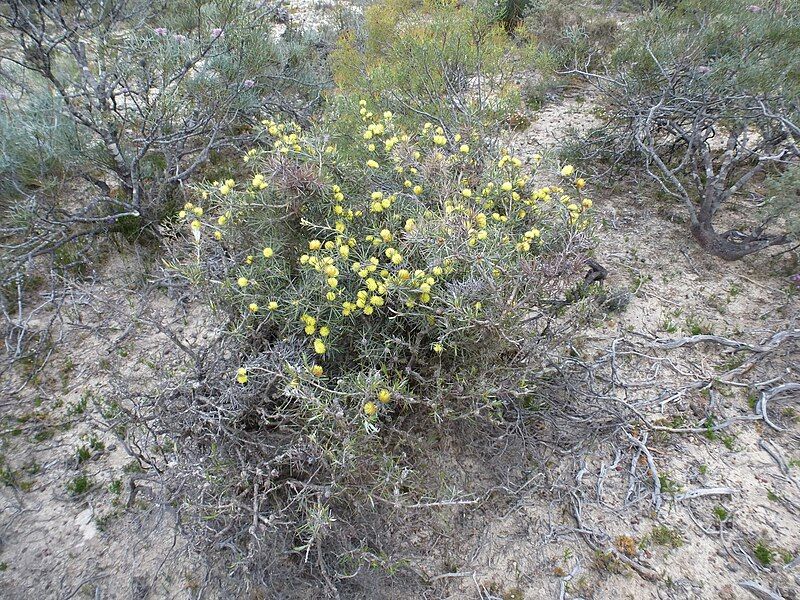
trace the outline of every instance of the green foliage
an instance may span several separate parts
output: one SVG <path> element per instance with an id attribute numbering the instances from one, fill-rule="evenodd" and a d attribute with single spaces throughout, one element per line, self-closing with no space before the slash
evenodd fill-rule
<path id="1" fill-rule="evenodd" d="M 684 543 L 684 540 L 679 530 L 670 527 L 666 525 L 660 525 L 653 528 L 650 534 L 650 538 L 655 544 L 675 548 L 681 547 Z"/>
<path id="2" fill-rule="evenodd" d="M 362 31 L 349 30 L 342 35 L 331 57 L 334 80 L 338 87 L 337 100 L 352 108 L 358 99 L 365 98 L 390 108 L 409 121 L 422 122 L 431 119 L 444 120 L 452 124 L 493 124 L 518 108 L 520 95 L 513 79 L 512 44 L 503 29 L 488 11 L 462 8 L 450 3 L 422 3 L 411 0 L 394 0 L 380 3 L 366 9 L 364 27 Z M 348 118 L 342 125 L 350 126 L 355 122 Z"/>
<path id="3" fill-rule="evenodd" d="M 763 542 L 758 542 L 753 549 L 753 553 L 756 559 L 765 567 L 769 566 L 774 560 L 775 551 Z"/>
<path id="4" fill-rule="evenodd" d="M 744 223 L 729 231 L 716 232 L 714 221 L 718 212 L 741 194 L 762 191 L 758 186 L 766 175 L 775 183 L 800 154 L 796 141 L 800 90 L 800 14 L 797 3 L 761 8 L 743 0 L 683 0 L 670 9 L 657 8 L 630 26 L 609 61 L 609 74 L 596 80 L 604 92 L 608 118 L 607 126 L 593 133 L 593 147 L 616 165 L 630 166 L 626 156 L 636 156 L 666 195 L 680 201 L 687 210 L 691 232 L 702 248 L 725 260 L 736 260 L 769 247 L 789 243 L 791 233 L 782 226 L 795 218 L 797 202 L 765 203 L 761 222 Z M 775 223 L 781 231 L 771 234 L 767 227 Z M 791 174 L 785 181 L 791 186 Z"/>
<path id="5" fill-rule="evenodd" d="M 775 171 L 769 174 L 765 183 L 767 199 L 763 216 L 778 215 L 782 216 L 784 228 L 796 237 L 800 237 L 800 166 L 794 164 L 783 170 Z"/>
<path id="6" fill-rule="evenodd" d="M 18 123 L 29 124 L 31 138 L 24 141 L 18 133 L 9 138 L 17 160 L 6 159 L 9 168 L 21 167 L 20 178 L 32 171 L 47 172 L 62 157 L 73 157 L 72 169 L 97 178 L 103 172 L 116 177 L 121 193 L 131 194 L 138 209 L 143 205 L 137 194 L 165 198 L 176 184 L 175 173 L 183 180 L 208 157 L 208 151 L 249 121 L 266 103 L 272 109 L 301 110 L 316 84 L 313 74 L 315 63 L 303 42 L 289 33 L 278 43 L 263 31 L 270 28 L 270 11 L 239 0 L 184 0 L 162 4 L 133 0 L 120 0 L 95 11 L 88 5 L 61 4 L 40 14 L 44 20 L 35 27 L 30 7 L 15 1 L 5 20 L 26 47 L 24 54 L 27 74 L 18 91 L 19 101 L 12 105 L 0 126 L 18 128 Z M 75 159 L 75 140 L 80 137 L 91 152 L 83 151 L 81 165 Z M 79 36 L 85 41 L 83 53 L 64 41 Z M 46 63 L 36 58 L 45 51 L 49 57 Z M 32 96 L 29 89 L 42 90 Z M 69 145 L 71 152 L 59 152 Z"/>
<path id="7" fill-rule="evenodd" d="M 730 517 L 729 511 L 720 505 L 716 505 L 712 511 L 716 519 L 721 523 L 726 522 Z"/>
<path id="8" fill-rule="evenodd" d="M 33 81 L 29 92 L 18 100 L 10 96 L 4 99 L 0 115 L 0 210 L 10 209 L 9 202 L 30 189 L 51 188 L 72 169 L 87 151 L 83 146 L 76 125 L 64 111 L 60 100 L 52 95 L 50 91 L 40 86 L 35 87 Z M 5 225 L 24 225 L 24 216 L 18 212 L 17 218 L 11 217 L 11 221 Z M 24 72 L 19 69 L 12 71 L 14 78 L 24 77 Z"/>
<path id="9" fill-rule="evenodd" d="M 608 16 L 605 11 L 591 6 L 583 6 L 552 0 L 533 0 L 526 9 L 524 25 L 520 29 L 518 36 L 530 43 L 534 52 L 533 63 L 541 74 L 552 76 L 556 71 L 575 68 L 592 69 L 600 65 L 600 61 L 611 51 L 616 41 L 618 27 L 616 20 Z"/>
<path id="10" fill-rule="evenodd" d="M 68 482 L 67 487 L 67 491 L 74 496 L 81 496 L 90 490 L 92 486 L 92 482 L 89 476 L 82 473 Z"/>
<path id="11" fill-rule="evenodd" d="M 748 9 L 753 4 L 743 0 L 683 0 L 671 9 L 657 8 L 630 28 L 613 57 L 614 65 L 624 65 L 630 74 L 645 85 L 659 86 L 662 75 L 659 65 L 676 65 L 708 68 L 707 79 L 708 86 L 722 93 L 726 91 L 774 97 L 796 98 L 800 87 L 800 10 L 795 2 L 786 3 L 780 15 L 769 8 L 754 12 Z"/>

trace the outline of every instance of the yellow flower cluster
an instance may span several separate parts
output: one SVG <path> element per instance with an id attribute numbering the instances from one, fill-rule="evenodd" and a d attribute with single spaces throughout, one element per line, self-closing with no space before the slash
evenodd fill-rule
<path id="1" fill-rule="evenodd" d="M 241 264 L 227 288 L 241 301 L 242 313 L 252 320 L 272 319 L 284 338 L 303 339 L 315 361 L 305 368 L 313 377 L 322 377 L 327 366 L 348 358 L 359 341 L 355 332 L 391 330 L 398 319 L 411 319 L 428 328 L 449 311 L 462 309 L 450 286 L 479 265 L 494 277 L 519 277 L 507 265 L 533 259 L 548 240 L 556 218 L 577 228 L 586 226 L 580 216 L 593 204 L 580 195 L 586 184 L 571 165 L 562 166 L 561 173 L 575 188 L 569 193 L 560 186 L 535 187 L 521 160 L 505 151 L 486 167 L 461 136 L 429 123 L 412 133 L 402 130 L 392 112 L 371 111 L 362 100 L 358 110 L 362 124 L 355 137 L 359 152 L 347 155 L 337 147 L 308 138 L 297 124 L 262 121 L 273 147 L 247 152 L 244 158 L 254 169 L 250 186 L 237 186 L 235 180 L 216 181 L 202 191 L 211 211 L 219 215 L 213 226 L 226 245 Z M 294 219 L 277 212 L 275 218 L 264 217 L 276 230 L 267 233 L 274 246 L 238 248 L 229 233 L 244 230 L 253 207 L 287 206 L 276 200 L 278 182 L 268 184 L 261 170 L 263 157 L 305 163 L 319 169 L 323 191 L 291 200 L 303 202 Z M 378 387 L 373 399 L 361 404 L 365 416 L 373 417 L 394 397 L 390 387 Z M 199 231 L 205 210 L 188 203 L 178 216 L 192 220 L 191 227 Z M 484 314 L 489 303 L 483 298 L 463 303 L 464 310 Z M 427 346 L 434 357 L 445 353 L 445 345 L 434 337 Z M 356 181 L 337 179 L 349 169 Z M 239 371 L 237 381 L 247 383 L 247 371 Z M 425 175 L 431 171 L 448 175 L 434 178 Z"/>

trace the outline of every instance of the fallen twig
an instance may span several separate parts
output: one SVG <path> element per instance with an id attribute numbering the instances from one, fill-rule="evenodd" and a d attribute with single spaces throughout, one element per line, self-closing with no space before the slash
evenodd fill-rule
<path id="1" fill-rule="evenodd" d="M 725 487 L 719 487 L 715 488 L 699 488 L 675 495 L 675 500 L 678 501 L 688 500 L 701 497 L 710 496 L 732 495 L 737 493 L 741 490 Z"/>
<path id="2" fill-rule="evenodd" d="M 755 596 L 763 600 L 785 600 L 783 596 L 774 592 L 754 581 L 740 581 L 739 586 L 748 591 Z"/>

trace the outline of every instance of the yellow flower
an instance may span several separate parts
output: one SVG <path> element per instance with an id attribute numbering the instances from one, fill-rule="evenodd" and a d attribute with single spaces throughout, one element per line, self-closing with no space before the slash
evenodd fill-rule
<path id="1" fill-rule="evenodd" d="M 259 308 L 257 304 L 255 303 L 250 303 L 248 307 L 248 308 L 251 313 L 255 313 L 257 312 Z"/>
<path id="2" fill-rule="evenodd" d="M 501 188 L 502 190 L 507 192 L 512 190 L 513 186 L 511 182 L 510 181 L 506 181 L 502 183 Z"/>
<path id="3" fill-rule="evenodd" d="M 412 190 L 415 195 L 421 195 L 423 192 L 423 188 L 419 185 L 417 185 L 413 187 L 413 190 Z"/>
<path id="4" fill-rule="evenodd" d="M 380 296 L 372 296 L 370 299 L 370 304 L 374 306 L 379 307 L 384 305 L 384 299 Z"/>
<path id="5" fill-rule="evenodd" d="M 363 407 L 364 413 L 368 416 L 374 416 L 378 412 L 378 407 L 375 403 L 370 401 L 365 403 Z"/>
<path id="6" fill-rule="evenodd" d="M 323 369 L 324 368 L 319 365 L 314 365 L 311 369 L 311 373 L 316 377 L 320 377 L 322 376 L 324 371 Z"/>
<path id="7" fill-rule="evenodd" d="M 380 236 L 382 240 L 386 243 L 388 243 L 392 241 L 393 237 L 391 232 L 387 229 L 382 229 L 380 232 Z"/>
<path id="8" fill-rule="evenodd" d="M 574 166 L 570 165 L 565 165 L 561 170 L 560 172 L 562 176 L 567 177 L 573 175 L 575 171 Z"/>
<path id="9" fill-rule="evenodd" d="M 374 160 L 371 159 L 367 161 L 366 165 L 371 168 L 374 169 L 375 169 L 379 168 L 379 164 Z"/>
<path id="10" fill-rule="evenodd" d="M 201 224 L 202 225 L 200 221 L 196 219 L 192 221 L 190 225 L 192 230 L 197 231 L 201 228 Z"/>
<path id="11" fill-rule="evenodd" d="M 225 225 L 227 221 L 227 217 L 225 215 L 221 215 L 217 220 L 219 226 L 223 226 Z"/>
<path id="12" fill-rule="evenodd" d="M 247 372 L 245 368 L 239 368 L 237 371 L 236 379 L 238 383 L 242 384 L 242 385 L 247 383 L 248 379 Z"/>
<path id="13" fill-rule="evenodd" d="M 591 199 L 585 198 L 582 202 L 583 207 L 588 209 L 592 207 L 593 203 Z"/>
<path id="14" fill-rule="evenodd" d="M 335 277 L 331 277 L 327 279 L 327 284 L 332 288 L 336 288 L 338 285 L 338 281 Z"/>
<path id="15" fill-rule="evenodd" d="M 196 216 L 202 216 L 204 212 L 202 208 L 198 206 L 194 208 L 193 211 Z"/>
<path id="16" fill-rule="evenodd" d="M 271 258 L 274 254 L 274 250 L 270 247 L 265 247 L 262 252 L 264 258 Z"/>
<path id="17" fill-rule="evenodd" d="M 222 233 L 219 231 L 215 231 L 213 235 L 213 237 L 217 240 L 221 240 L 222 238 Z"/>
<path id="18" fill-rule="evenodd" d="M 322 337 L 327 337 L 330 333 L 330 328 L 326 326 L 322 326 L 319 331 L 319 335 Z"/>
<path id="19" fill-rule="evenodd" d="M 248 286 L 250 282 L 246 277 L 240 277 L 237 279 L 237 283 L 239 287 L 243 288 Z"/>
<path id="20" fill-rule="evenodd" d="M 400 269 L 397 274 L 398 278 L 402 281 L 406 281 L 410 279 L 411 276 L 408 270 L 404 269 Z"/>
<path id="21" fill-rule="evenodd" d="M 469 198 L 472 196 L 472 190 L 468 188 L 466 188 L 461 191 L 462 196 Z"/>
<path id="22" fill-rule="evenodd" d="M 275 301 L 270 301 L 268 305 L 268 309 L 271 311 L 274 311 L 278 309 L 278 303 Z"/>
<path id="23" fill-rule="evenodd" d="M 321 355 L 326 353 L 326 347 L 324 343 L 321 339 L 318 338 L 314 340 L 313 346 L 316 353 Z"/>
<path id="24" fill-rule="evenodd" d="M 442 344 L 437 342 L 432 345 L 432 350 L 438 354 L 442 353 L 444 348 Z"/>
<path id="25" fill-rule="evenodd" d="M 444 146 L 447 142 L 447 138 L 443 135 L 434 135 L 433 140 L 434 144 Z"/>
<path id="26" fill-rule="evenodd" d="M 320 241 L 315 239 L 316 240 L 311 240 L 308 245 L 309 245 L 309 249 L 313 251 L 319 250 L 321 248 L 322 244 Z"/>
<path id="27" fill-rule="evenodd" d="M 470 149 L 469 145 L 466 144 L 462 144 L 460 147 L 460 152 L 465 154 L 469 153 Z"/>
<path id="28" fill-rule="evenodd" d="M 381 389 L 377 394 L 377 397 L 380 402 L 385 404 L 389 402 L 391 398 L 391 394 L 390 394 L 389 390 L 384 388 L 385 389 Z"/>
<path id="29" fill-rule="evenodd" d="M 578 189 L 582 189 L 584 188 L 586 184 L 585 179 L 581 178 L 578 178 L 575 183 L 575 184 Z"/>

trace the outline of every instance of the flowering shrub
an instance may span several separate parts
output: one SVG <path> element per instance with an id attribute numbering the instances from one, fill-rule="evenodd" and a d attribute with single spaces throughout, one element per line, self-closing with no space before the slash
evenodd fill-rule
<path id="1" fill-rule="evenodd" d="M 485 172 L 472 156 L 471 140 L 445 138 L 444 131 L 429 124 L 413 135 L 396 128 L 390 111 L 376 114 L 362 106 L 365 124 L 360 151 L 343 157 L 333 145 L 324 147 L 293 124 L 265 123 L 271 147 L 252 150 L 244 157 L 254 174 L 244 185 L 229 179 L 202 188 L 205 207 L 189 205 L 182 213 L 196 237 L 200 261 L 210 261 L 201 272 L 214 273 L 219 296 L 232 308 L 239 330 L 257 329 L 269 334 L 269 342 L 291 343 L 302 349 L 303 360 L 291 366 L 284 379 L 289 394 L 310 383 L 309 391 L 341 386 L 343 376 L 359 373 L 346 392 L 376 424 L 380 413 L 421 402 L 446 413 L 457 378 L 442 373 L 435 395 L 427 390 L 422 399 L 414 390 L 429 383 L 430 368 L 443 363 L 451 375 L 469 365 L 529 353 L 550 323 L 549 309 L 576 284 L 587 246 L 586 211 L 592 200 L 580 197 L 583 180 L 575 177 L 571 165 L 561 169 L 567 186 L 534 187 L 531 175 L 522 172 L 520 160 L 505 153 Z M 528 374 L 517 377 L 493 365 L 494 372 L 467 393 L 477 409 L 488 400 L 497 401 L 519 393 Z M 244 365 L 238 381 L 244 385 L 259 372 Z M 213 264 L 223 252 L 233 259 L 223 266 Z"/>
<path id="2" fill-rule="evenodd" d="M 518 159 L 505 152 L 483 162 L 477 137 L 450 136 L 431 123 L 406 132 L 393 115 L 360 102 L 360 129 L 350 146 L 333 146 L 322 132 L 304 131 L 294 123 L 263 122 L 263 144 L 244 155 L 247 178 L 214 181 L 198 189 L 198 199 L 179 212 L 191 249 L 178 268 L 199 287 L 207 286 L 216 307 L 227 311 L 231 319 L 230 360 L 218 362 L 189 394 L 169 401 L 164 410 L 179 422 L 164 429 L 197 432 L 195 453 L 186 439 L 178 441 L 187 472 L 218 473 L 224 467 L 229 476 L 203 478 L 203 498 L 215 498 L 214 507 L 191 504 L 203 529 L 230 532 L 232 521 L 245 530 L 252 522 L 251 505 L 263 502 L 282 524 L 293 523 L 302 542 L 293 547 L 308 552 L 337 526 L 336 515 L 379 499 L 414 495 L 413 465 L 394 455 L 399 431 L 464 418 L 504 419 L 507 413 L 541 406 L 536 381 L 578 323 L 580 293 L 585 259 L 590 249 L 590 200 L 582 195 L 585 183 L 570 165 L 563 166 L 558 184 L 540 188 Z M 201 409 L 217 415 L 191 424 L 184 420 Z M 269 492 L 256 499 L 241 492 L 255 487 Z"/>

